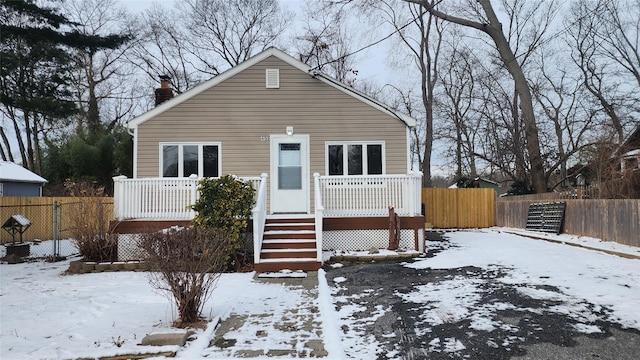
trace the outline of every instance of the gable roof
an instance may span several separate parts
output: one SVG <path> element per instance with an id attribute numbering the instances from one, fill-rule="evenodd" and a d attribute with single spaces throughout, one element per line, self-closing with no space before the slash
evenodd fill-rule
<path id="1" fill-rule="evenodd" d="M 316 70 L 278 49 L 272 46 L 242 63 L 235 66 L 228 70 L 161 104 L 129 121 L 126 125 L 127 128 L 132 129 L 152 118 L 177 105 L 209 89 L 271 56 L 273 56 L 323 82 L 332 87 L 400 120 L 408 127 L 413 127 L 417 124 L 415 119 L 397 111 L 377 100 L 363 93 L 356 90 L 351 87 Z"/>
<path id="2" fill-rule="evenodd" d="M 6 161 L 0 161 L 0 181 L 22 182 L 29 183 L 47 183 L 47 180 L 34 173 L 23 167 L 15 163 Z"/>

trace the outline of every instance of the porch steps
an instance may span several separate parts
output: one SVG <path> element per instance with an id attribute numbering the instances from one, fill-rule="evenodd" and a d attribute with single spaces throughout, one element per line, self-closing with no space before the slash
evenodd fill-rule
<path id="1" fill-rule="evenodd" d="M 315 219 L 310 217 L 271 217 L 266 219 L 265 228 L 260 256 L 260 263 L 254 265 L 257 272 L 274 272 L 286 269 L 293 270 L 315 271 L 321 267 L 321 263 L 317 261 L 316 256 L 317 253 L 315 227 Z"/>

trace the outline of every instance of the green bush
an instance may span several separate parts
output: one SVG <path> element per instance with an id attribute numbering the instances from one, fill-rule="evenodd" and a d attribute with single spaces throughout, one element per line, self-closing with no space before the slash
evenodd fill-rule
<path id="1" fill-rule="evenodd" d="M 243 242 L 246 236 L 248 223 L 251 216 L 251 210 L 254 203 L 254 190 L 249 182 L 245 182 L 231 175 L 227 175 L 216 179 L 204 178 L 199 182 L 200 199 L 191 207 L 197 214 L 193 221 L 194 226 L 204 228 L 211 228 L 220 229 L 227 239 L 226 265 L 228 269 L 238 271 L 249 257 L 245 254 Z"/>

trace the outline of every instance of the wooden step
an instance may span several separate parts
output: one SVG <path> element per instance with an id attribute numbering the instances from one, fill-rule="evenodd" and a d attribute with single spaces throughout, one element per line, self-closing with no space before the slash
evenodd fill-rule
<path id="1" fill-rule="evenodd" d="M 266 259 L 255 265 L 255 272 L 275 272 L 287 269 L 291 270 L 316 271 L 321 268 L 321 263 L 315 260 L 315 259 L 309 259 L 303 260 L 301 259 L 293 261 L 289 259 Z"/>
<path id="2" fill-rule="evenodd" d="M 301 230 L 303 231 L 265 231 L 263 235 L 263 240 L 282 239 L 314 239 L 315 241 L 316 236 L 315 231 Z"/>
<path id="3" fill-rule="evenodd" d="M 271 224 L 265 224 L 265 231 L 300 231 L 304 230 L 311 231 L 315 230 L 315 224 L 311 223 L 273 223 Z"/>
<path id="4" fill-rule="evenodd" d="M 265 222 L 266 224 L 283 223 L 315 223 L 315 218 L 311 217 L 267 217 Z"/>
<path id="5" fill-rule="evenodd" d="M 276 259 L 299 258 L 315 258 L 316 252 L 316 248 L 310 249 L 263 249 L 261 252 L 261 259 Z"/>
<path id="6" fill-rule="evenodd" d="M 317 251 L 316 246 L 315 219 L 312 217 L 296 217 L 279 216 L 266 218 L 262 247 L 260 255 L 260 263 L 254 265 L 257 272 L 273 272 L 287 269 L 294 270 L 315 271 L 321 267 L 321 262 L 318 262 L 316 258 Z"/>
<path id="7" fill-rule="evenodd" d="M 315 239 L 275 239 L 271 240 L 264 240 L 262 243 L 262 249 L 303 249 L 316 248 L 316 243 Z"/>

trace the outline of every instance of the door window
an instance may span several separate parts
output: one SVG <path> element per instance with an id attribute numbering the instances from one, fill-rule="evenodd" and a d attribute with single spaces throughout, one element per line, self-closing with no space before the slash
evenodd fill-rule
<path id="1" fill-rule="evenodd" d="M 279 161 L 278 166 L 278 189 L 283 190 L 297 190 L 302 189 L 302 175 L 301 152 L 301 144 L 297 143 L 281 143 L 279 146 L 279 152 L 278 157 Z"/>

